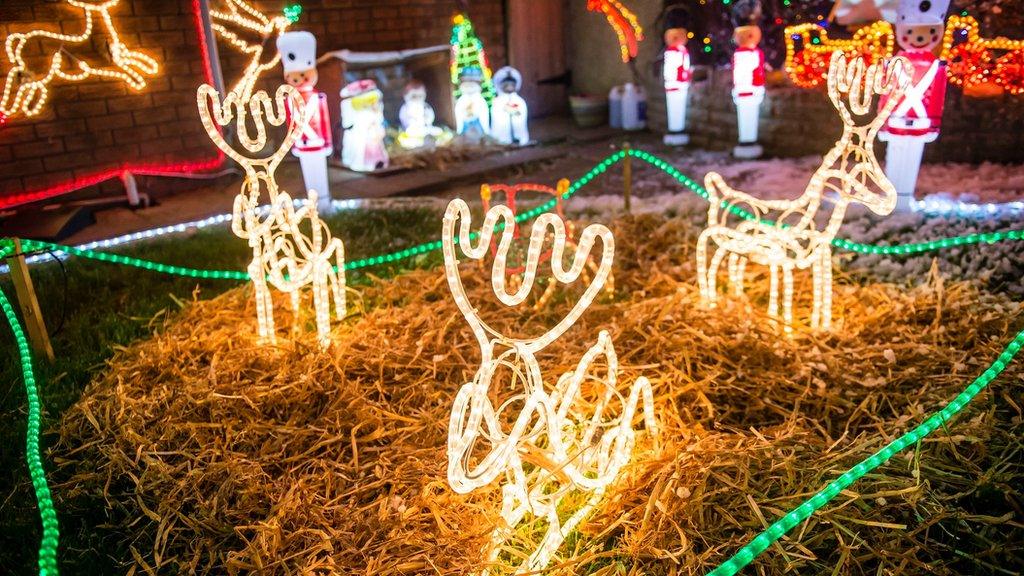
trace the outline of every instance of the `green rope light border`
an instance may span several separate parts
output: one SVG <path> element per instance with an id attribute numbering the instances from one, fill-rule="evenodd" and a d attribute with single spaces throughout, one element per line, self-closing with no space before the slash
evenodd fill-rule
<path id="1" fill-rule="evenodd" d="M 1024 343 L 1024 329 L 1005 347 L 996 360 L 964 390 L 944 407 L 914 428 L 852 467 L 813 496 L 784 515 L 755 537 L 734 555 L 710 572 L 707 576 L 734 576 L 790 530 L 797 526 L 827 504 L 844 490 L 865 475 L 886 462 L 896 454 L 909 446 L 918 442 L 956 415 L 997 377 L 1015 357 Z"/>
<path id="2" fill-rule="evenodd" d="M 0 288 L 0 306 L 13 333 L 17 345 L 28 405 L 26 439 L 26 458 L 42 525 L 43 534 L 39 548 L 38 566 L 40 576 L 54 576 L 58 575 L 57 552 L 59 541 L 59 530 L 57 517 L 42 460 L 40 448 L 41 404 L 39 391 L 36 383 L 28 340 L 13 307 L 3 290 Z M 6 258 L 14 248 L 9 245 L 0 249 L 0 260 Z"/>
<path id="3" fill-rule="evenodd" d="M 250 275 L 246 271 L 197 269 L 164 264 L 122 255 L 83 249 L 46 242 L 24 239 L 23 244 L 27 250 L 54 250 L 81 257 L 129 266 L 167 274 L 203 279 L 248 280 Z M 839 238 L 833 239 L 832 244 L 837 248 L 863 254 L 892 255 L 899 256 L 916 254 L 934 250 L 983 243 L 990 244 L 1003 241 L 1024 241 L 1024 228 L 1006 231 L 950 237 L 924 242 L 888 246 L 865 244 Z M 642 160 L 663 171 L 683 186 L 704 199 L 709 200 L 709 194 L 704 188 L 663 159 L 645 151 L 631 149 L 613 153 L 597 164 L 583 176 L 571 184 L 562 197 L 567 200 L 597 177 L 628 156 Z M 351 261 L 345 264 L 345 270 L 350 271 L 397 261 L 442 249 L 440 241 L 431 241 L 397 251 Z M 551 200 L 530 210 L 518 214 L 514 220 L 518 223 L 526 221 L 554 208 L 557 201 Z M 753 220 L 757 217 L 743 209 L 723 201 L 722 208 L 744 219 Z M 471 237 L 476 238 L 479 233 L 473 233 Z"/>

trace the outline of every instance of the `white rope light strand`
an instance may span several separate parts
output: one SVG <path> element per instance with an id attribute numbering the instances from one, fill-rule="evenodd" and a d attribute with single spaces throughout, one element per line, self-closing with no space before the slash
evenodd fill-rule
<path id="1" fill-rule="evenodd" d="M 703 301 L 714 307 L 717 297 L 716 280 L 718 269 L 725 256 L 729 255 L 729 277 L 735 294 L 741 294 L 746 260 L 768 267 L 770 272 L 769 316 L 778 315 L 778 270 L 783 269 L 782 298 L 784 329 L 788 334 L 792 329 L 793 270 L 810 268 L 813 276 L 812 328 L 827 330 L 831 327 L 832 277 L 831 244 L 843 220 L 849 203 L 860 203 L 879 215 L 889 215 L 896 206 L 896 191 L 877 161 L 873 147 L 876 136 L 913 76 L 906 59 L 898 58 L 866 67 L 861 57 L 848 62 L 843 52 L 835 51 L 832 56 L 828 76 L 828 93 L 844 124 L 842 137 L 826 155 L 801 196 L 792 200 L 764 200 L 730 188 L 717 172 L 708 173 L 704 181 L 709 194 L 708 226 L 699 237 L 696 252 L 699 284 Z M 753 220 L 732 221 L 729 217 L 732 207 L 742 208 L 755 216 Z M 833 205 L 824 227 L 819 227 L 822 203 L 827 194 Z M 891 94 L 884 106 L 872 117 L 869 112 L 876 95 Z M 717 247 L 709 261 L 708 250 L 711 242 Z M 858 119 L 866 118 L 867 124 L 859 124 Z"/>
<path id="2" fill-rule="evenodd" d="M 549 563 L 568 534 L 589 515 L 632 454 L 636 437 L 633 421 L 641 409 L 646 430 L 657 439 L 650 382 L 641 376 L 631 387 L 627 398 L 620 396 L 617 385 L 618 360 L 608 333 L 601 330 L 596 344 L 585 354 L 574 371 L 563 374 L 551 385 L 546 385 L 536 354 L 568 330 L 602 289 L 610 274 L 614 252 L 614 237 L 606 227 L 595 223 L 584 229 L 567 269 L 563 259 L 567 238 L 564 222 L 555 214 L 540 215 L 531 230 L 527 260 L 519 288 L 511 293 L 506 290 L 506 261 L 514 236 L 514 217 L 509 207 L 500 204 L 488 210 L 476 244 L 471 236 L 469 207 L 461 198 L 451 201 L 444 217 L 442 239 L 446 276 L 456 304 L 473 330 L 481 349 L 481 364 L 472 381 L 464 384 L 456 395 L 449 423 L 448 452 L 448 482 L 456 493 L 468 493 L 503 477 L 501 514 L 504 523 L 493 532 L 489 562 L 497 561 L 503 544 L 514 534 L 515 527 L 529 516 L 543 520 L 548 527 L 537 546 L 517 568 L 517 574 L 541 570 Z M 458 222 L 458 243 L 469 260 L 481 260 L 489 253 L 495 225 L 503 227 L 491 272 L 492 291 L 501 303 L 509 307 L 522 304 L 534 287 L 545 239 L 551 234 L 551 277 L 564 285 L 580 279 L 595 243 L 600 239 L 602 255 L 593 278 L 569 313 L 540 337 L 526 338 L 507 335 L 486 324 L 469 300 L 461 280 L 455 248 Z M 488 395 L 495 386 L 517 391 L 496 407 Z M 566 496 L 583 502 L 563 520 Z M 512 381 L 495 383 L 499 371 L 510 373 Z M 604 375 L 594 372 L 602 357 L 607 368 Z M 584 387 L 595 387 L 598 393 L 585 395 Z M 521 406 L 517 415 L 507 414 L 513 405 Z M 509 427 L 501 423 L 513 419 Z"/>

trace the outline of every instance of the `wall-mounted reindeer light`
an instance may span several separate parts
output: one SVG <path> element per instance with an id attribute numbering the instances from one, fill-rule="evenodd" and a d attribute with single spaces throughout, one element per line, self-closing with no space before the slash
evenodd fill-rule
<path id="1" fill-rule="evenodd" d="M 615 241 L 609 229 L 594 223 L 583 230 L 569 264 L 565 269 L 566 228 L 562 219 L 551 212 L 540 216 L 533 225 L 525 265 L 517 289 L 508 291 L 506 261 L 515 233 L 514 215 L 506 205 L 496 205 L 488 210 L 476 244 L 470 236 L 470 210 L 465 202 L 457 198 L 450 203 L 444 217 L 442 239 L 446 276 L 456 304 L 468 322 L 481 348 L 481 364 L 472 381 L 463 385 L 456 396 L 449 423 L 448 452 L 448 482 L 457 493 L 468 493 L 503 476 L 501 513 L 504 523 L 493 532 L 489 564 L 494 562 L 517 525 L 529 517 L 548 525 L 541 542 L 517 568 L 517 573 L 537 571 L 547 566 L 567 535 L 591 512 L 632 454 L 636 436 L 633 421 L 641 409 L 648 433 L 657 436 L 651 388 L 646 378 L 638 378 L 624 398 L 617 388 L 617 358 L 609 336 L 604 330 L 573 371 L 561 375 L 554 383 L 546 383 L 535 355 L 567 331 L 601 291 L 611 271 Z M 601 241 L 601 258 L 591 282 L 566 316 L 539 337 L 510 336 L 486 323 L 469 299 L 461 280 L 455 243 L 470 260 L 481 260 L 491 253 L 493 231 L 500 220 L 503 227 L 491 272 L 492 291 L 502 304 L 511 307 L 523 304 L 532 291 L 547 237 L 553 237 L 549 261 L 553 280 L 567 285 L 581 278 L 596 242 Z M 512 390 L 511 396 L 494 403 L 489 396 Z M 570 511 L 567 496 L 580 504 Z M 599 371 L 596 366 L 603 356 L 606 371 Z M 511 415 L 514 406 L 522 410 Z"/>
<path id="2" fill-rule="evenodd" d="M 801 197 L 791 200 L 764 200 L 729 188 L 717 172 L 708 173 L 704 182 L 709 194 L 708 226 L 699 237 L 697 247 L 697 274 L 703 300 L 713 306 L 717 297 L 716 283 L 717 271 L 725 255 L 729 257 L 729 278 L 735 294 L 742 295 L 745 265 L 748 259 L 770 269 L 769 316 L 778 315 L 778 270 L 783 271 L 783 316 L 786 333 L 792 330 L 793 269 L 811 268 L 813 276 L 812 328 L 829 329 L 831 322 L 832 276 L 831 243 L 841 225 L 849 203 L 861 203 L 878 215 L 889 215 L 896 206 L 896 191 L 879 165 L 873 148 L 876 135 L 898 102 L 911 77 L 911 69 L 905 59 L 898 58 L 866 66 L 860 57 L 848 63 L 844 53 L 836 51 L 832 57 L 827 80 L 829 96 L 844 122 L 842 137 L 826 155 Z M 828 193 L 833 208 L 823 227 L 819 227 L 822 203 Z M 749 221 L 730 216 L 732 208 L 742 208 L 757 218 Z M 890 95 L 873 117 L 870 112 L 875 95 Z M 718 245 L 709 263 L 708 244 Z"/>
<path id="3" fill-rule="evenodd" d="M 331 301 L 338 317 L 344 317 L 346 308 L 343 243 L 333 237 L 317 211 L 317 191 L 308 190 L 306 203 L 298 208 L 289 194 L 279 189 L 274 175 L 277 167 L 300 133 L 309 113 L 297 91 L 289 86 L 280 86 L 273 101 L 264 90 L 244 99 L 232 91 L 223 99 L 210 85 L 202 85 L 197 92 L 198 109 L 207 134 L 222 151 L 241 165 L 245 172 L 242 188 L 234 203 L 232 229 L 237 236 L 247 240 L 252 250 L 252 260 L 247 269 L 254 286 L 260 340 L 271 342 L 275 340 L 272 298 L 269 289 L 270 285 L 290 295 L 297 329 L 302 287 L 311 286 L 319 342 L 326 347 L 329 343 Z M 282 126 L 287 120 L 286 101 L 298 113 L 292 114 L 286 137 L 270 156 L 257 156 L 267 143 L 267 126 Z M 220 130 L 232 122 L 236 122 L 236 137 L 243 150 L 235 150 L 224 138 Z M 259 209 L 264 189 L 267 193 L 268 209 Z"/>
<path id="4" fill-rule="evenodd" d="M 7 74 L 0 106 L 0 115 L 7 117 L 23 114 L 30 117 L 39 114 L 48 100 L 48 87 L 56 79 L 72 82 L 80 82 L 95 77 L 122 81 L 137 92 L 146 86 L 146 76 L 154 76 L 159 70 L 159 64 L 151 57 L 127 47 L 121 40 L 109 12 L 122 0 L 67 0 L 68 4 L 82 10 L 84 28 L 80 34 L 65 34 L 41 30 L 10 34 L 5 41 L 5 50 L 8 61 L 13 65 Z M 94 34 L 97 30 L 106 38 L 111 65 L 98 67 L 89 64 L 83 56 L 76 55 L 83 47 L 88 55 L 94 51 Z M 26 48 L 35 42 L 39 44 L 46 66 L 35 70 L 24 59 Z"/>
<path id="5" fill-rule="evenodd" d="M 210 9 L 212 27 L 219 36 L 240 52 L 249 57 L 249 61 L 240 78 L 230 91 L 238 93 L 243 100 L 247 100 L 251 95 L 257 81 L 263 72 L 275 67 L 281 59 L 275 47 L 277 38 L 286 31 L 292 21 L 284 14 L 270 17 L 243 0 L 221 0 L 226 9 Z M 264 62 L 265 50 L 267 57 Z"/>

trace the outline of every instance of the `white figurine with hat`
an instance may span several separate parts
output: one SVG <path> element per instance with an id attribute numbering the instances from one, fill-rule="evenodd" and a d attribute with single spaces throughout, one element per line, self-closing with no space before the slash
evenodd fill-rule
<path id="1" fill-rule="evenodd" d="M 479 67 L 467 66 L 460 74 L 460 96 L 456 99 L 455 108 L 456 132 L 470 139 L 478 141 L 490 133 L 490 112 L 488 104 L 482 93 L 483 72 Z"/>
<path id="2" fill-rule="evenodd" d="M 497 94 L 492 104 L 491 134 L 498 142 L 508 145 L 513 144 L 521 146 L 528 144 L 530 139 L 528 129 L 528 108 L 526 102 L 518 93 L 522 86 L 522 75 L 516 68 L 505 66 L 497 71 L 493 76 L 492 80 Z"/>
<path id="3" fill-rule="evenodd" d="M 734 30 L 734 41 L 737 45 L 732 59 L 733 73 L 733 86 L 732 95 L 737 110 L 738 144 L 733 150 L 733 155 L 738 158 L 749 159 L 761 157 L 763 149 L 758 142 L 758 127 L 761 105 L 765 96 L 765 55 L 758 45 L 763 37 L 758 23 L 762 15 L 762 9 L 759 0 L 735 0 L 732 10 L 736 26 Z"/>
<path id="4" fill-rule="evenodd" d="M 365 172 L 388 168 L 389 158 L 384 141 L 386 134 L 383 106 L 383 95 L 373 80 L 363 79 L 348 84 L 340 92 L 341 99 L 342 123 L 344 130 L 343 138 L 342 163 L 351 170 Z"/>
<path id="5" fill-rule="evenodd" d="M 435 119 L 435 111 L 427 101 L 427 93 L 425 85 L 420 80 L 412 79 L 405 86 L 403 96 L 403 103 L 399 112 L 399 119 L 403 130 L 398 137 L 399 144 L 404 148 L 409 149 L 418 148 L 424 146 L 429 138 L 435 143 L 443 136 L 444 132 L 440 127 L 434 125 Z"/>
<path id="6" fill-rule="evenodd" d="M 939 134 L 947 84 L 946 63 L 938 58 L 935 53 L 943 39 L 945 18 L 950 0 L 900 0 L 897 10 L 895 25 L 896 39 L 901 49 L 897 55 L 907 58 L 913 67 L 913 80 L 879 134 L 879 139 L 887 143 L 885 170 L 887 176 L 898 191 L 897 209 L 908 210 L 912 204 L 919 170 L 925 144 L 936 140 Z"/>
<path id="7" fill-rule="evenodd" d="M 689 36 L 689 12 L 687 7 L 682 3 L 668 6 L 663 13 L 664 23 L 663 37 L 665 45 L 663 67 L 663 77 L 667 108 L 667 132 L 664 137 L 664 143 L 670 145 L 686 145 L 689 141 L 689 136 L 685 133 L 688 93 L 692 76 L 690 57 L 686 46 Z"/>
<path id="8" fill-rule="evenodd" d="M 317 191 L 319 213 L 331 212 L 331 197 L 328 178 L 327 159 L 333 152 L 330 120 L 325 94 L 315 90 L 318 77 L 316 62 L 316 39 L 313 34 L 303 31 L 282 33 L 278 38 L 277 45 L 283 67 L 283 72 L 286 83 L 296 88 L 302 97 L 308 112 L 308 121 L 294 144 L 292 152 L 299 160 L 306 189 Z"/>

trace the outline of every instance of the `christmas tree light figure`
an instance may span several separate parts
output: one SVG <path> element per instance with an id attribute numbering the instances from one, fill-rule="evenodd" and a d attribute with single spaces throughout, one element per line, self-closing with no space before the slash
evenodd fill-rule
<path id="1" fill-rule="evenodd" d="M 481 85 L 482 95 L 489 106 L 495 97 L 495 91 L 492 82 L 492 72 L 482 42 L 476 34 L 472 24 L 468 17 L 463 14 L 457 14 L 453 19 L 453 29 L 450 43 L 452 52 L 451 59 L 451 80 L 455 88 L 454 96 L 457 100 L 461 94 L 460 84 L 463 72 L 467 68 L 478 68 L 482 73 Z"/>

